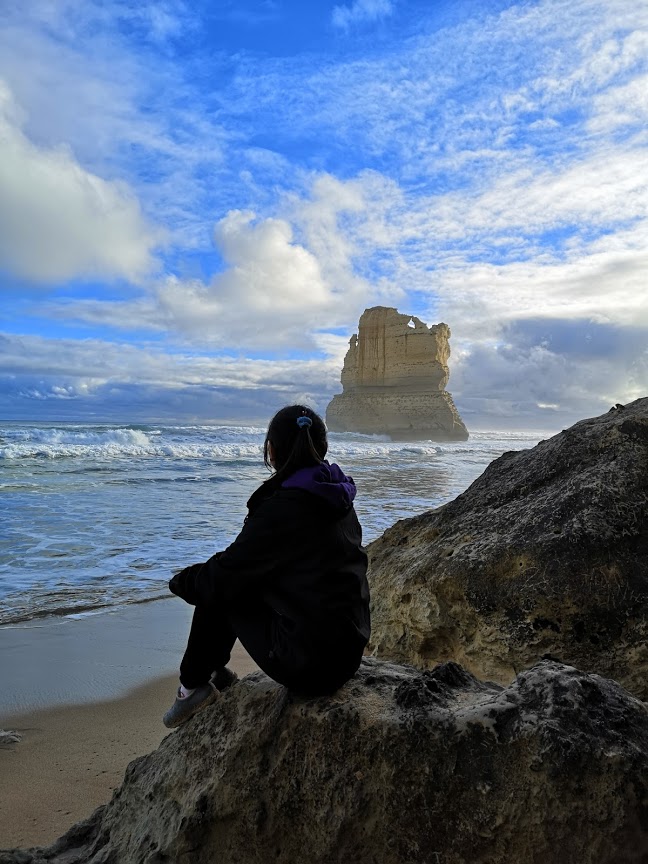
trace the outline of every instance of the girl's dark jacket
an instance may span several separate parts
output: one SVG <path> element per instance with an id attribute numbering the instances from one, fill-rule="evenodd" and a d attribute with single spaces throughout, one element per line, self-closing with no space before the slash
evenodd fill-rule
<path id="1" fill-rule="evenodd" d="M 305 654 L 328 657 L 328 662 L 354 655 L 358 664 L 370 634 L 369 591 L 366 575 L 367 555 L 362 546 L 361 529 L 353 505 L 356 489 L 352 478 L 345 476 L 337 465 L 325 463 L 302 469 L 282 482 L 272 478 L 257 489 L 248 502 L 248 514 L 241 532 L 231 545 L 202 564 L 192 565 L 174 576 L 170 583 L 171 591 L 193 605 L 210 605 L 225 602 L 239 617 L 256 608 L 269 607 L 273 616 L 279 619 L 281 633 Z"/>

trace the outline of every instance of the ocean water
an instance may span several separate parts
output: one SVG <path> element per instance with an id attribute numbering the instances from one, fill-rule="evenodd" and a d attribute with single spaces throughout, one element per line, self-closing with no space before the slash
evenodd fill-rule
<path id="1" fill-rule="evenodd" d="M 263 428 L 250 426 L 47 424 L 5 424 L 0 427 L 0 625 L 48 615 L 79 616 L 126 604 L 168 596 L 167 582 L 173 571 L 206 558 L 229 543 L 241 528 L 249 495 L 269 475 L 262 461 Z M 394 443 L 380 437 L 331 433 L 329 457 L 355 478 L 358 488 L 356 508 L 368 543 L 397 520 L 441 505 L 465 490 L 490 462 L 506 451 L 532 447 L 548 433 L 476 432 L 463 443 Z"/>

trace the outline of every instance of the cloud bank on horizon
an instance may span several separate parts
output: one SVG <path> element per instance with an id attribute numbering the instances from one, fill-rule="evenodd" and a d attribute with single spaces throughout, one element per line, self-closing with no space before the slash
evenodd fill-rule
<path id="1" fill-rule="evenodd" d="M 138 0 L 37 0 L 8 6 L 0 26 L 0 285 L 4 297 L 0 341 L 0 415 L 6 419 L 261 420 L 286 401 L 303 400 L 322 410 L 337 391 L 344 352 L 364 308 L 381 303 L 452 328 L 449 389 L 469 429 L 523 427 L 552 430 L 648 393 L 648 5 L 624 0 L 439 0 L 354 0 L 347 2 L 284 0 Z"/>

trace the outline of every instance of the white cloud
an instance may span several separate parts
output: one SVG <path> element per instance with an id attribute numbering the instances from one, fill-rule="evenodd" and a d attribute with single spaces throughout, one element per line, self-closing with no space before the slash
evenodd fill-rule
<path id="1" fill-rule="evenodd" d="M 109 415 L 122 407 L 126 416 L 167 416 L 178 410 L 180 417 L 191 413 L 198 418 L 241 416 L 241 410 L 246 410 L 248 418 L 264 418 L 283 404 L 301 399 L 322 412 L 339 385 L 339 369 L 333 360 L 257 360 L 244 357 L 207 357 L 181 351 L 171 353 L 165 348 L 99 340 L 49 339 L 32 336 L 0 335 L 0 393 L 7 411 L 10 406 L 29 416 L 29 402 L 76 402 L 79 413 L 101 411 Z"/>
<path id="2" fill-rule="evenodd" d="M 568 425 L 582 418 L 601 414 L 617 402 L 625 403 L 648 394 L 648 354 L 632 360 L 617 353 L 610 356 L 580 356 L 554 351 L 546 345 L 534 344 L 524 346 L 514 342 L 497 345 L 473 345 L 469 352 L 457 352 L 452 360 L 449 387 L 459 405 L 468 426 L 483 426 L 483 417 L 490 417 L 491 426 L 496 417 L 506 418 L 510 424 L 555 429 L 557 424 Z"/>
<path id="3" fill-rule="evenodd" d="M 182 337 L 189 343 L 220 348 L 231 346 L 236 349 L 251 348 L 257 351 L 321 349 L 314 332 L 340 323 L 348 313 L 348 297 L 344 297 L 344 285 L 334 288 L 324 277 L 317 257 L 303 246 L 294 242 L 290 225 L 283 219 L 256 220 L 250 212 L 232 211 L 217 224 L 214 236 L 227 267 L 208 282 L 169 275 L 140 298 L 123 301 L 76 300 L 51 303 L 42 310 L 51 317 L 115 327 L 124 331 L 146 329 Z"/>
<path id="4" fill-rule="evenodd" d="M 321 337 L 321 331 L 340 326 L 354 327 L 364 307 L 382 298 L 385 292 L 355 271 L 354 266 L 387 231 L 384 208 L 366 212 L 367 202 L 380 186 L 374 177 L 343 183 L 327 175 L 316 176 L 311 195 L 303 199 L 289 198 L 288 209 L 303 241 L 297 243 L 289 220 L 274 218 L 258 219 L 252 211 L 231 211 L 215 225 L 214 240 L 225 268 L 208 282 L 169 274 L 141 297 L 126 301 L 79 300 L 50 303 L 44 311 L 52 317 L 113 326 L 124 330 L 147 329 L 183 337 L 188 343 L 219 348 L 231 346 L 259 351 L 284 350 L 324 350 L 332 343 Z"/>
<path id="5" fill-rule="evenodd" d="M 323 273 L 334 294 L 334 302 L 342 320 L 355 317 L 355 311 L 372 302 L 381 302 L 390 297 L 394 301 L 404 296 L 403 291 L 393 283 L 386 283 L 371 269 L 370 262 L 377 250 L 395 247 L 398 241 L 397 229 L 394 223 L 394 215 L 406 205 L 404 197 L 397 184 L 376 172 L 365 171 L 356 177 L 343 181 L 329 174 L 316 174 L 311 177 L 311 186 L 304 196 L 290 198 L 287 207 L 300 235 L 318 260 Z"/>
<path id="6" fill-rule="evenodd" d="M 227 267 L 208 283 L 169 277 L 157 290 L 156 302 L 169 329 L 203 343 L 244 346 L 262 350 L 279 347 L 303 350 L 312 346 L 311 334 L 319 319 L 330 316 L 334 302 L 334 292 L 324 277 L 317 257 L 302 245 L 294 242 L 290 225 L 285 220 L 275 219 L 256 220 L 252 212 L 230 211 L 215 227 L 215 243 Z"/>
<path id="7" fill-rule="evenodd" d="M 393 13 L 393 0 L 356 0 L 350 5 L 339 5 L 334 7 L 331 20 L 334 27 L 345 30 L 357 25 L 382 19 L 389 16 Z"/>
<path id="8" fill-rule="evenodd" d="M 246 388 L 282 386 L 287 382 L 298 382 L 302 386 L 322 385 L 335 366 L 328 360 L 257 360 L 244 357 L 201 356 L 189 351 L 178 350 L 172 353 L 153 345 L 135 346 L 126 342 L 113 342 L 97 339 L 50 339 L 34 336 L 5 335 L 0 335 L 0 373 L 6 376 L 39 375 L 57 379 L 56 386 L 69 393 L 70 386 L 92 390 L 113 383 L 141 383 L 172 388 L 190 385 L 222 386 Z"/>
<path id="9" fill-rule="evenodd" d="M 200 26 L 200 16 L 180 0 L 56 0 L 36 0 L 27 4 L 9 4 L 0 22 L 0 77 L 6 81 L 17 102 L 25 109 L 21 129 L 26 138 L 45 151 L 68 148 L 85 170 L 100 177 L 128 184 L 149 220 L 166 227 L 171 240 L 182 245 L 207 247 L 213 214 L 238 205 L 235 195 L 240 186 L 238 178 L 222 172 L 217 187 L 219 196 L 231 198 L 223 208 L 213 209 L 214 187 L 204 182 L 205 171 L 213 174 L 222 168 L 232 130 L 225 130 L 205 106 L 207 96 L 196 88 L 190 60 L 178 61 L 177 44 L 192 45 L 192 31 Z M 239 166 L 241 150 L 234 155 Z"/>
<path id="10" fill-rule="evenodd" d="M 636 325 L 648 328 L 648 304 L 645 291 L 648 254 L 628 251 L 625 256 L 606 253 L 579 258 L 565 265 L 526 263 L 501 266 L 485 265 L 463 266 L 437 273 L 437 284 L 441 295 L 436 307 L 438 316 L 450 323 L 456 336 L 464 342 L 496 340 L 502 327 L 513 320 L 539 315 L 566 320 L 586 318 L 625 326 Z"/>
<path id="11" fill-rule="evenodd" d="M 300 245 L 293 243 L 292 229 L 285 220 L 271 218 L 255 223 L 255 214 L 251 212 L 231 211 L 215 226 L 215 243 L 229 268 L 215 282 L 215 291 L 222 302 L 242 302 L 245 306 L 265 312 L 275 309 L 285 312 L 301 305 L 315 309 L 329 302 L 329 290 L 323 280 L 319 264 L 315 256 Z"/>
<path id="12" fill-rule="evenodd" d="M 39 304 L 39 310 L 42 315 L 52 320 L 70 323 L 76 321 L 95 326 L 119 330 L 126 333 L 135 330 L 162 333 L 168 328 L 151 292 L 145 292 L 142 296 L 126 300 L 64 298 Z"/>
<path id="13" fill-rule="evenodd" d="M 643 192 L 648 174 L 648 151 L 642 148 L 619 147 L 615 150 L 605 149 L 577 163 L 551 170 L 533 170 L 531 165 L 508 176 L 503 176 L 486 192 L 477 198 L 475 205 L 461 215 L 468 218 L 468 228 L 495 229 L 514 227 L 529 233 L 548 229 L 561 224 L 577 224 L 585 217 L 588 225 L 617 223 L 648 214 L 648 203 Z"/>
<path id="14" fill-rule="evenodd" d="M 61 44 L 77 42 L 82 36 L 91 37 L 124 24 L 138 29 L 138 36 L 157 45 L 195 27 L 195 12 L 184 0 L 54 0 L 30 0 L 29 6 L 14 4 L 5 9 L 5 19 L 8 25 L 25 22 L 34 30 L 41 28 L 52 35 Z"/>
<path id="15" fill-rule="evenodd" d="M 424 199 L 398 219 L 402 238 L 408 238 L 412 248 L 408 260 L 401 263 L 401 278 L 425 270 L 429 280 L 419 288 L 437 295 L 436 308 L 467 339 L 495 338 L 501 325 L 513 319 L 538 313 L 561 318 L 593 317 L 623 324 L 640 323 L 648 328 L 648 298 L 645 275 L 648 264 L 648 201 L 645 192 L 648 181 L 648 155 L 644 148 L 605 150 L 575 165 L 559 166 L 553 171 L 533 171 L 533 166 L 500 178 L 479 196 L 469 191 Z M 551 244 L 544 243 L 545 234 L 554 233 Z"/>
<path id="16" fill-rule="evenodd" d="M 648 74 L 637 77 L 628 83 L 621 86 L 609 89 L 595 98 L 593 103 L 594 115 L 589 123 L 590 130 L 597 132 L 608 132 L 623 126 L 637 126 L 645 130 L 648 119 Z M 646 43 L 646 51 L 648 54 L 648 33 Z"/>
<path id="17" fill-rule="evenodd" d="M 48 149 L 36 146 L 25 137 L 17 122 L 19 113 L 6 86 L 0 82 L 0 266 L 19 276 L 45 283 L 91 275 L 137 281 L 150 271 L 153 265 L 152 251 L 162 237 L 143 217 L 137 199 L 125 184 L 107 181 L 85 170 L 67 148 Z"/>
<path id="18" fill-rule="evenodd" d="M 92 177 L 135 177 L 141 205 L 174 230 L 173 240 L 203 247 L 215 219 L 219 274 L 212 278 L 187 278 L 201 270 L 181 263 L 130 301 L 58 301 L 39 312 L 134 331 L 146 329 L 176 345 L 236 352 L 318 351 L 339 362 L 362 309 L 379 301 L 433 321 L 445 318 L 454 330 L 451 384 L 475 406 L 489 388 L 501 411 L 565 411 L 567 402 L 589 411 L 610 396 L 620 401 L 647 386 L 646 359 L 635 345 L 633 362 L 617 354 L 584 362 L 551 345 L 515 343 L 514 326 L 539 315 L 561 322 L 593 321 L 619 328 L 648 327 L 645 278 L 648 242 L 647 72 L 648 6 L 625 0 L 543 0 L 515 3 L 495 14 L 486 2 L 439 33 L 429 17 L 367 53 L 264 57 L 235 56 L 223 81 L 218 59 L 171 62 L 174 41 L 191 22 L 188 7 L 180 3 L 34 1 L 28 13 L 16 12 L 0 41 L 0 55 L 26 113 L 20 123 L 14 113 L 8 126 L 35 158 L 57 157 Z M 394 12 L 392 2 L 348 2 L 335 6 L 336 27 L 345 31 Z M 210 90 L 194 91 L 186 71 L 199 65 L 205 80 L 214 72 Z M 41 21 L 38 33 L 17 21 L 25 16 Z M 107 183 L 118 198 L 125 187 Z M 235 365 L 224 367 L 236 383 Z"/>
<path id="19" fill-rule="evenodd" d="M 138 3 L 131 11 L 135 18 L 139 17 L 146 27 L 148 25 L 149 38 L 158 45 L 164 46 L 170 40 L 181 35 L 190 26 L 195 25 L 191 19 L 189 10 L 183 2 L 159 2 L 155 4 Z"/>
<path id="20" fill-rule="evenodd" d="M 599 90 L 612 83 L 616 77 L 644 66 L 648 49 L 648 10 L 641 4 L 622 3 L 614 5 L 603 3 L 599 8 L 601 14 L 599 20 L 589 30 L 578 29 L 578 45 L 583 59 L 572 72 L 562 80 L 541 79 L 543 87 L 558 92 L 570 92 L 576 88 L 586 91 Z M 598 7 L 596 3 L 586 2 L 579 5 L 591 14 Z M 575 3 L 576 15 L 580 11 Z"/>

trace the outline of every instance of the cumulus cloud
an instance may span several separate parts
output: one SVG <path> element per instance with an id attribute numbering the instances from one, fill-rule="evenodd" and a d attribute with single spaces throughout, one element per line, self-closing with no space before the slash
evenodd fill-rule
<path id="1" fill-rule="evenodd" d="M 335 291 L 324 278 L 318 259 L 302 245 L 293 241 L 293 232 L 287 221 L 273 218 L 257 220 L 252 212 L 232 211 L 216 224 L 215 243 L 226 265 L 208 284 L 198 280 L 183 280 L 171 276 L 156 290 L 156 302 L 168 327 L 200 341 L 221 345 L 241 345 L 262 350 L 281 346 L 302 349 L 310 345 L 310 335 L 320 317 L 330 315 L 335 302 Z"/>
<path id="2" fill-rule="evenodd" d="M 216 292 L 222 302 L 241 302 L 263 312 L 277 308 L 283 312 L 307 304 L 315 309 L 327 303 L 330 294 L 323 280 L 319 264 L 315 256 L 305 248 L 293 242 L 293 231 L 285 220 L 271 218 L 256 222 L 253 212 L 231 211 L 215 227 L 215 243 L 229 268 L 216 281 Z"/>
<path id="3" fill-rule="evenodd" d="M 193 63 L 183 51 L 194 46 L 193 31 L 202 27 L 199 9 L 180 0 L 59 0 L 36 0 L 32 2 L 3 4 L 0 26 L 0 74 L 23 109 L 22 135 L 42 150 L 56 152 L 63 146 L 88 173 L 126 186 L 149 220 L 164 226 L 171 242 L 187 246 L 208 245 L 213 214 L 240 205 L 235 194 L 240 191 L 241 142 L 238 138 L 234 174 L 220 173 L 217 195 L 231 200 L 214 209 L 215 187 L 205 183 L 205 173 L 221 169 L 230 132 L 204 107 L 210 96 L 194 87 Z M 182 44 L 182 61 L 177 52 Z"/>
<path id="4" fill-rule="evenodd" d="M 214 227 L 214 241 L 224 268 L 210 280 L 190 279 L 168 274 L 143 295 L 131 300 L 60 300 L 45 307 L 48 316 L 109 325 L 124 330 L 148 329 L 179 336 L 196 345 L 261 351 L 324 350 L 334 344 L 337 357 L 340 346 L 322 336 L 323 331 L 342 326 L 352 328 L 366 305 L 381 298 L 386 290 L 356 272 L 356 267 L 386 227 L 380 210 L 367 218 L 366 209 L 369 194 L 361 181 L 341 182 L 327 175 L 317 175 L 309 197 L 290 200 L 288 207 L 293 223 L 284 218 L 259 218 L 251 211 L 230 210 Z M 301 242 L 295 236 L 297 229 Z"/>
<path id="5" fill-rule="evenodd" d="M 339 5 L 334 7 L 331 20 L 334 27 L 343 30 L 347 30 L 354 26 L 382 19 L 389 16 L 393 13 L 393 0 L 356 0 L 349 5 Z"/>
<path id="6" fill-rule="evenodd" d="M 107 181 L 84 169 L 67 148 L 48 149 L 39 147 L 26 138 L 18 123 L 19 112 L 6 85 L 0 83 L 0 267 L 25 279 L 47 283 L 90 275 L 138 281 L 153 267 L 153 249 L 162 237 L 144 219 L 137 199 L 125 184 Z"/>

